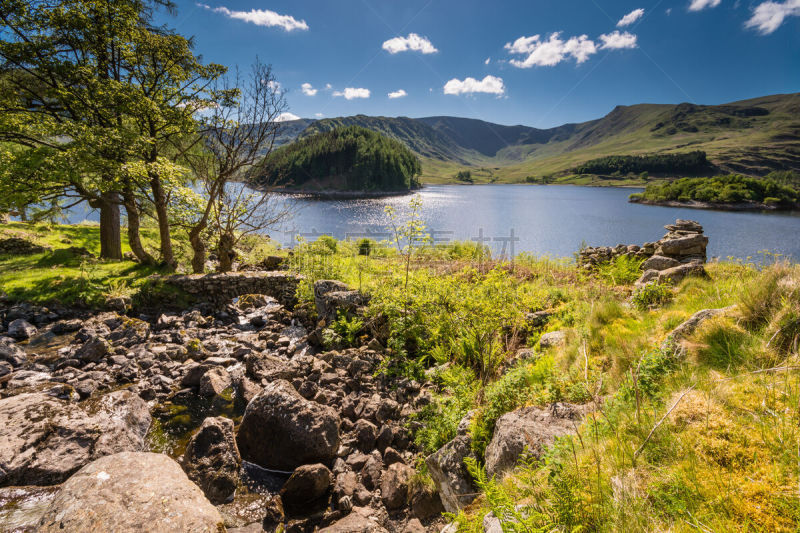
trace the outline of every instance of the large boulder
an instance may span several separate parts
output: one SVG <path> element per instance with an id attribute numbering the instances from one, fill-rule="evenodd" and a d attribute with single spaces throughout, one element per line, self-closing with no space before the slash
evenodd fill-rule
<path id="1" fill-rule="evenodd" d="M 557 403 L 546 409 L 528 407 L 504 414 L 497 421 L 492 439 L 485 452 L 485 463 L 487 474 L 491 477 L 500 475 L 513 468 L 523 453 L 527 453 L 536 459 L 560 436 L 574 433 L 583 415 L 583 408 L 565 403 Z"/>
<path id="2" fill-rule="evenodd" d="M 463 460 L 468 457 L 475 458 L 471 445 L 471 439 L 468 433 L 470 414 L 459 425 L 457 436 L 438 450 L 425 459 L 430 474 L 438 491 L 445 510 L 454 514 L 474 500 L 477 490 Z"/>
<path id="3" fill-rule="evenodd" d="M 344 283 L 334 280 L 318 280 L 314 285 L 315 302 L 318 318 L 328 324 L 336 320 L 338 312 L 342 312 L 348 314 L 352 314 L 356 311 L 358 307 L 366 303 L 366 297 L 358 291 L 352 290 Z"/>
<path id="4" fill-rule="evenodd" d="M 83 531 L 125 533 L 197 532 L 220 533 L 225 531 L 223 520 L 216 508 L 205 498 L 201 490 L 189 480 L 176 462 L 163 454 L 125 452 L 101 458 L 87 465 L 66 481 L 40 521 L 38 533 Z"/>
<path id="5" fill-rule="evenodd" d="M 232 498 L 237 487 L 241 458 L 235 441 L 233 421 L 223 417 L 210 417 L 205 419 L 197 432 L 193 435 L 186 448 L 184 456 L 184 468 L 189 478 L 201 488 L 208 499 L 216 504 L 224 503 Z"/>
<path id="6" fill-rule="evenodd" d="M 321 463 L 329 466 L 335 458 L 340 443 L 339 432 L 340 418 L 333 408 L 304 399 L 288 381 L 278 380 L 267 385 L 247 406 L 237 436 L 237 444 L 244 459 L 266 468 L 291 470 L 304 464 Z"/>
<path id="7" fill-rule="evenodd" d="M 389 510 L 394 510 L 403 507 L 408 503 L 409 489 L 410 482 L 415 473 L 414 469 L 402 463 L 392 463 L 381 477 L 381 494 L 384 505 Z"/>
<path id="8" fill-rule="evenodd" d="M 296 469 L 281 489 L 280 494 L 284 509 L 288 516 L 307 516 L 326 507 L 333 482 L 333 475 L 329 469 L 320 463 L 309 465 L 304 465 Z"/>
<path id="9" fill-rule="evenodd" d="M 18 340 L 25 340 L 36 334 L 37 328 L 31 324 L 26 320 L 22 318 L 19 318 L 9 322 L 7 335 Z"/>
<path id="10" fill-rule="evenodd" d="M 63 401 L 43 393 L 26 393 L 0 400 L 0 485 L 47 485 L 60 483 L 84 465 L 100 457 L 124 451 L 139 451 L 145 449 L 145 436 L 152 421 L 147 404 L 138 396 L 124 389 L 80 404 Z"/>

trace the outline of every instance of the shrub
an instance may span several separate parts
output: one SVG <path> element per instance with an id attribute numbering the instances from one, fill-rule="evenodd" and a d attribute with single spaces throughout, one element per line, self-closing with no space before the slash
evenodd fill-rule
<path id="1" fill-rule="evenodd" d="M 357 243 L 358 250 L 358 254 L 364 256 L 369 256 L 371 252 L 373 247 L 375 246 L 375 242 L 368 238 L 361 238 Z"/>
<path id="2" fill-rule="evenodd" d="M 623 255 L 619 255 L 611 260 L 600 265 L 598 271 L 601 278 L 607 283 L 611 285 L 620 285 L 634 283 L 641 275 L 641 266 L 644 260 L 641 258 Z"/>
<path id="3" fill-rule="evenodd" d="M 632 297 L 632 302 L 636 308 L 643 311 L 661 306 L 668 302 L 672 299 L 672 292 L 670 284 L 655 282 L 649 282 L 635 291 Z"/>

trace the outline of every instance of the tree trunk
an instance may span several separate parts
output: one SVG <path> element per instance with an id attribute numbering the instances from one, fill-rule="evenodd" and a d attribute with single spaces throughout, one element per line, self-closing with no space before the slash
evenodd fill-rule
<path id="1" fill-rule="evenodd" d="M 122 260 L 121 236 L 120 213 L 118 198 L 117 193 L 103 193 L 99 202 L 100 218 L 100 242 L 101 246 L 100 257 L 105 259 Z"/>
<path id="2" fill-rule="evenodd" d="M 154 259 L 143 247 L 140 236 L 140 219 L 138 206 L 136 203 L 135 197 L 132 191 L 126 190 L 123 194 L 125 208 L 126 208 L 128 223 L 128 237 L 130 248 L 141 264 L 151 265 L 156 263 Z"/>
<path id="3" fill-rule="evenodd" d="M 224 233 L 220 236 L 218 249 L 219 261 L 219 272 L 228 272 L 232 270 L 232 265 L 235 254 L 234 249 L 234 245 L 235 241 L 233 236 L 229 233 Z"/>
<path id="4" fill-rule="evenodd" d="M 159 177 L 156 176 L 151 179 L 151 187 L 157 218 L 159 228 L 161 259 L 170 269 L 175 269 L 177 266 L 174 256 L 171 240 L 168 215 L 166 201 L 166 195 Z"/>
<path id="5" fill-rule="evenodd" d="M 193 250 L 192 265 L 193 273 L 200 274 L 204 273 L 206 258 L 206 247 L 201 236 L 201 234 L 205 226 L 197 226 L 193 227 L 189 234 L 190 243 Z"/>

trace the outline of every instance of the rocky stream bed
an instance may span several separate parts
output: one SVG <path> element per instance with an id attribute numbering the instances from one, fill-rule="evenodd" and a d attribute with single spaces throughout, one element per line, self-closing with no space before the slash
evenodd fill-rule
<path id="1" fill-rule="evenodd" d="M 247 295 L 219 308 L 201 304 L 181 313 L 133 317 L 111 312 L 91 313 L 21 304 L 2 307 L 4 331 L 0 339 L 0 531 L 274 531 L 281 524 L 289 531 L 439 531 L 443 525 L 441 500 L 434 489 L 413 481 L 416 452 L 409 433 L 408 416 L 430 401 L 430 387 L 408 379 L 386 381 L 375 372 L 383 357 L 379 339 L 357 349 L 326 351 L 320 347 L 318 326 L 310 322 L 307 308 L 288 309 L 264 295 Z M 329 314 L 323 295 L 347 288 L 331 282 L 320 286 L 319 316 Z"/>

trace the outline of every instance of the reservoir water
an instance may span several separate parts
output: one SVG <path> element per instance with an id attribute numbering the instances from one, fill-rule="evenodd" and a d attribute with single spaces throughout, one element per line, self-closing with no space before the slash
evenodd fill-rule
<path id="1" fill-rule="evenodd" d="M 437 185 L 426 187 L 418 192 L 422 200 L 422 215 L 435 241 L 458 240 L 480 240 L 490 247 L 494 254 L 528 252 L 559 257 L 571 257 L 583 242 L 590 245 L 639 244 L 660 239 L 666 231 L 662 227 L 678 218 L 694 219 L 701 223 L 710 240 L 708 251 L 710 257 L 759 260 L 759 252 L 766 251 L 800 260 L 800 212 L 734 212 L 651 206 L 628 203 L 627 198 L 634 190 L 627 188 L 596 188 L 572 186 L 501 185 Z M 281 228 L 270 230 L 270 235 L 286 246 L 291 246 L 298 234 L 310 241 L 321 234 L 328 234 L 340 239 L 367 236 L 380 240 L 386 237 L 387 218 L 384 211 L 385 205 L 392 205 L 402 214 L 408 207 L 410 195 L 375 199 L 324 200 L 297 198 L 286 199 L 295 206 L 293 218 Z M 70 219 L 87 217 L 86 213 L 75 212 Z M 88 218 L 97 219 L 91 212 Z"/>

